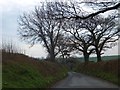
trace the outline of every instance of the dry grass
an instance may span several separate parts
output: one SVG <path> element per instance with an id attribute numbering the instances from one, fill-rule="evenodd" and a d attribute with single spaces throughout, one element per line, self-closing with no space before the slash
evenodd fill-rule
<path id="1" fill-rule="evenodd" d="M 8 63 L 14 64 L 19 62 L 19 64 L 29 65 L 34 68 L 38 70 L 43 74 L 46 76 L 51 75 L 53 75 L 58 72 L 58 69 L 60 69 L 61 65 L 51 62 L 47 61 L 40 61 L 35 59 L 22 54 L 13 54 L 15 55 L 8 53 L 3 53 L 2 57 L 3 65 L 6 64 L 10 64 Z"/>

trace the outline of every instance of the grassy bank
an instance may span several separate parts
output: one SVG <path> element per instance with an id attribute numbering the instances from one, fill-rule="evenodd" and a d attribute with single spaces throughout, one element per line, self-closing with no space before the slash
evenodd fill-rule
<path id="1" fill-rule="evenodd" d="M 2 63 L 2 77 L 3 75 L 2 79 L 3 83 L 2 81 L 2 87 L 5 88 L 44 88 L 49 87 L 59 80 L 63 79 L 67 74 L 67 68 L 65 66 L 58 64 L 46 61 L 40 61 L 36 60 L 33 58 L 31 58 L 22 54 L 15 54 L 3 53 L 2 58 L 3 62 Z"/>
<path id="2" fill-rule="evenodd" d="M 79 72 L 93 76 L 99 77 L 100 78 L 111 82 L 115 84 L 120 85 L 120 81 L 119 83 L 120 80 L 118 80 L 119 78 L 118 77 L 119 75 L 117 74 L 120 74 L 120 68 L 118 66 L 118 60 L 112 60 L 110 61 L 106 61 L 108 62 L 103 61 L 98 63 L 90 62 L 86 65 L 84 63 L 80 63 L 76 66 L 74 70 L 77 72 Z"/>
<path id="3" fill-rule="evenodd" d="M 2 63 L 0 61 L 0 89 L 2 89 Z"/>

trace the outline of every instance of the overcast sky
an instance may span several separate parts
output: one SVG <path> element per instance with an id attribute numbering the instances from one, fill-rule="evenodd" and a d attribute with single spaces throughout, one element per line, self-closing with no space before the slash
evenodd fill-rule
<path id="1" fill-rule="evenodd" d="M 29 48 L 30 46 L 30 45 L 22 41 L 18 38 L 17 31 L 18 27 L 18 23 L 17 21 L 19 17 L 22 13 L 27 11 L 27 12 L 33 9 L 34 9 L 34 8 L 35 5 L 39 5 L 39 2 L 42 2 L 42 0 L 0 0 L 0 22 L 1 20 L 0 25 L 1 29 L 0 34 L 0 41 L 2 40 L 1 38 L 12 39 L 15 43 L 19 44 L 19 46 L 26 50 L 26 54 L 30 56 L 37 57 L 46 57 L 47 53 L 44 48 L 40 45 L 38 45 L 38 44 L 32 47 L 33 48 Z M 105 55 L 117 55 L 118 53 L 118 46 L 116 46 L 106 52 L 105 51 Z"/>

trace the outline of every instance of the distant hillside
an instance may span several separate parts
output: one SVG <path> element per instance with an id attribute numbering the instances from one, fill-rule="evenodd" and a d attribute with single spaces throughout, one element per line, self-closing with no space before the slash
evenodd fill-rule
<path id="1" fill-rule="evenodd" d="M 51 86 L 53 84 L 59 80 L 63 78 L 67 75 L 67 68 L 64 66 L 63 65 L 50 62 L 46 61 L 40 61 L 33 58 L 31 58 L 22 54 L 15 54 L 5 53 L 5 51 L 2 55 L 3 64 L 2 67 L 3 65 L 2 72 L 2 77 L 3 75 L 2 79 L 3 83 L 2 81 L 3 88 L 43 88 Z"/>
<path id="2" fill-rule="evenodd" d="M 119 58 L 120 58 L 120 55 L 115 55 L 111 56 L 102 56 L 102 60 L 104 61 L 115 60 Z M 97 61 L 97 57 L 90 57 L 89 60 L 91 61 L 95 61 L 96 62 Z M 79 57 L 81 58 L 76 59 L 82 62 L 84 62 L 84 58 L 83 57 Z"/>

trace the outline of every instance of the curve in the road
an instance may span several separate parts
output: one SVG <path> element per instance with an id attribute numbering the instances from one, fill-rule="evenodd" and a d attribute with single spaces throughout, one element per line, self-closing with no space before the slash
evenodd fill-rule
<path id="1" fill-rule="evenodd" d="M 59 82 L 52 87 L 53 88 L 118 88 L 118 86 L 108 82 L 107 81 L 96 78 L 89 76 L 79 73 L 73 72 L 68 72 L 68 77 L 65 79 Z"/>

